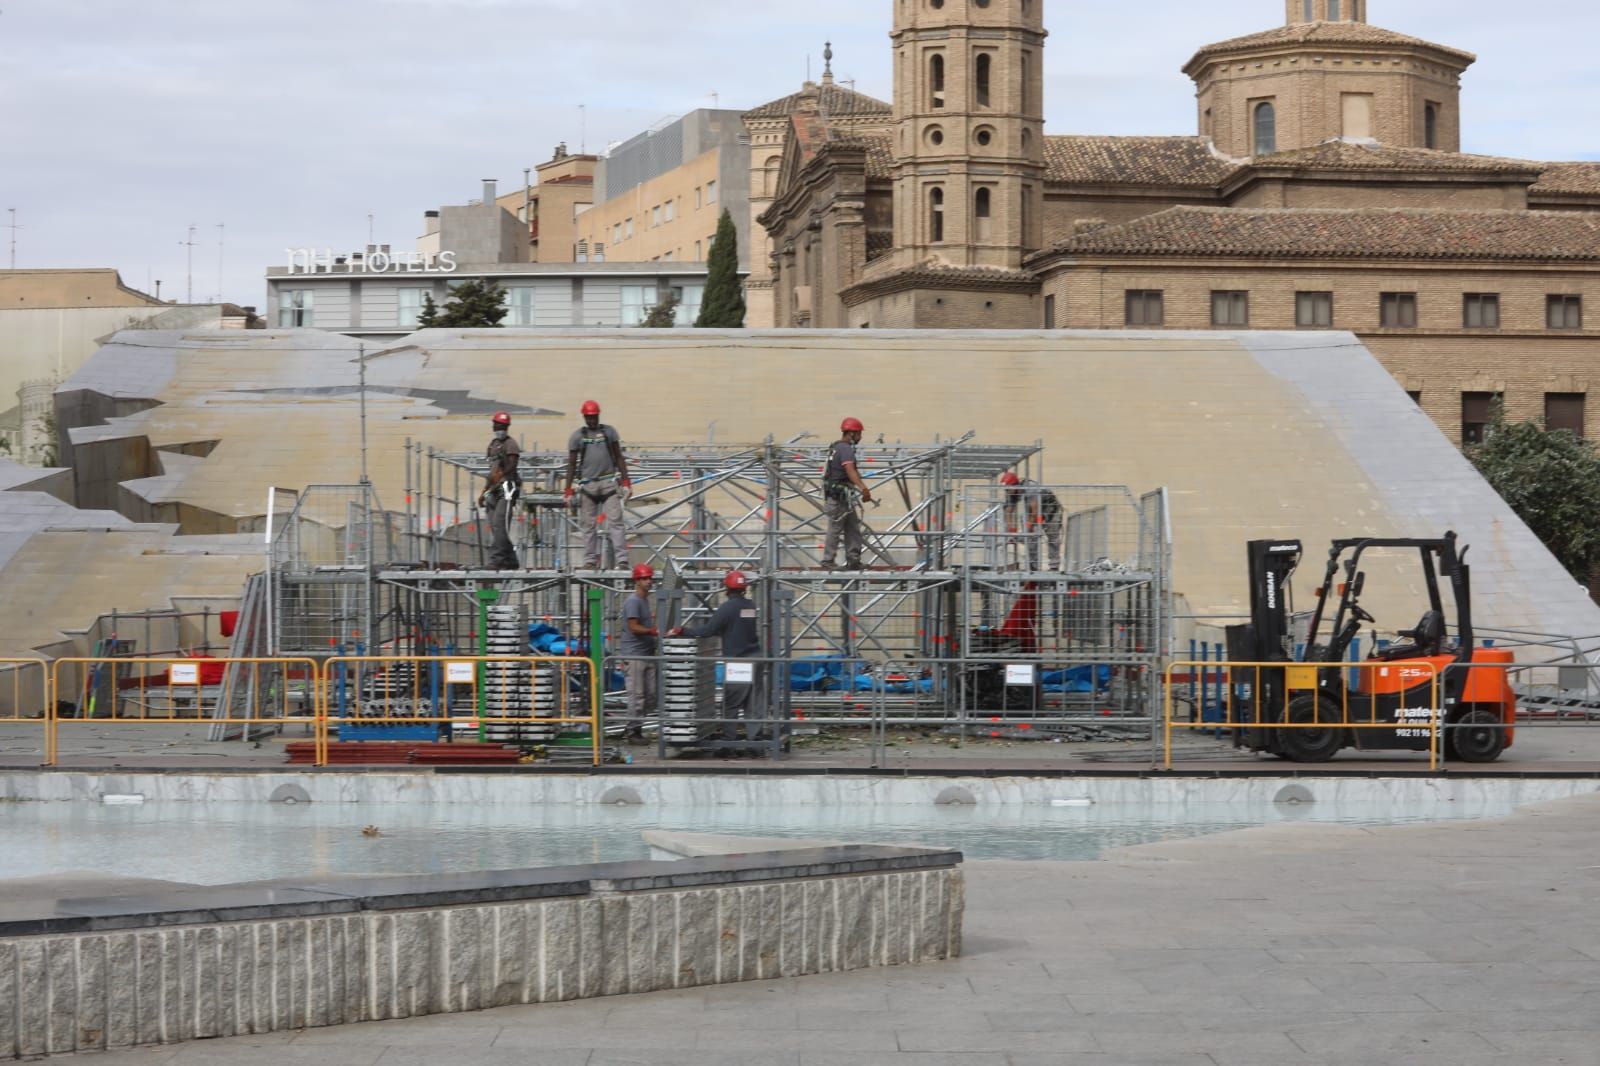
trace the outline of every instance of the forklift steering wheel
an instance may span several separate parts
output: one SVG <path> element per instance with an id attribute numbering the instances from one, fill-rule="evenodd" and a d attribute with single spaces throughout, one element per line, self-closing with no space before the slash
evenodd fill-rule
<path id="1" fill-rule="evenodd" d="M 1359 621 L 1365 623 L 1375 623 L 1376 619 L 1372 615 L 1359 605 L 1352 605 L 1352 615 Z"/>

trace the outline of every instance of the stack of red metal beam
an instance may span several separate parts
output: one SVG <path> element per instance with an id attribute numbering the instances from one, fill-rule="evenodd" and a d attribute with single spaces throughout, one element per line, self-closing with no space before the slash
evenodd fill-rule
<path id="1" fill-rule="evenodd" d="M 369 741 L 333 742 L 329 746 L 329 763 L 333 765 L 385 765 L 408 764 L 449 765 L 515 764 L 522 754 L 517 748 L 505 745 L 468 742 L 454 743 Z M 299 741 L 287 744 L 289 764 L 310 765 L 315 761 L 315 742 Z"/>

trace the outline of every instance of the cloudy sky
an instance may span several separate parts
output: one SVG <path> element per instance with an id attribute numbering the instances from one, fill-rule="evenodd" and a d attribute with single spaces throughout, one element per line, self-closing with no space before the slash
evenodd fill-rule
<path id="1" fill-rule="evenodd" d="M 596 150 L 698 106 L 749 107 L 795 90 L 831 38 L 837 75 L 872 95 L 888 98 L 890 0 L 700 0 L 676 3 L 624 0 L 0 0 L 0 209 L 16 207 L 18 267 L 116 266 L 136 288 L 161 280 L 163 297 L 185 297 L 188 226 L 195 225 L 193 296 L 261 304 L 264 272 L 291 246 L 359 248 L 372 230 L 378 242 L 411 249 L 424 210 L 474 197 L 484 176 L 511 187 L 559 141 Z M 1464 150 L 1537 159 L 1600 159 L 1600 70 L 1594 61 L 1600 11 L 1576 0 L 1369 0 L 1372 22 L 1478 53 L 1466 80 Z M 1186 134 L 1194 130 L 1192 88 L 1178 70 L 1198 45 L 1281 23 L 1283 0 L 1144 0 L 1136 23 L 1127 17 L 1136 5 L 1047 0 L 1046 116 L 1050 132 Z"/>

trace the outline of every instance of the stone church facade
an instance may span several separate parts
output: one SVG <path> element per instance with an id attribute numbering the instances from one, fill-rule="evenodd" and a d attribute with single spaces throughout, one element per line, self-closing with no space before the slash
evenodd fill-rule
<path id="1" fill-rule="evenodd" d="M 1047 36 L 1042 0 L 894 0 L 894 102 L 881 111 L 856 103 L 848 125 L 802 101 L 785 110 L 784 150 L 757 217 L 769 237 L 770 264 L 760 280 L 774 326 L 832 328 L 1334 329 L 1355 331 L 1449 436 L 1470 442 L 1497 400 L 1508 413 L 1600 436 L 1600 412 L 1586 401 L 1600 371 L 1600 163 L 1548 163 L 1460 153 L 1460 85 L 1474 55 L 1371 25 L 1365 0 L 1285 0 L 1283 26 L 1201 48 L 1183 68 L 1196 85 L 1197 135 L 1168 138 L 1047 135 L 1043 126 L 1042 61 Z"/>

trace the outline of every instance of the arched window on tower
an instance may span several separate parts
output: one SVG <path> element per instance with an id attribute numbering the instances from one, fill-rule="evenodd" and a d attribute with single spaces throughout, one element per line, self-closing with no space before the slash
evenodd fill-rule
<path id="1" fill-rule="evenodd" d="M 1438 149 L 1438 105 L 1431 103 L 1427 103 L 1424 110 L 1424 144 L 1427 149 Z"/>
<path id="2" fill-rule="evenodd" d="M 990 221 L 992 214 L 992 193 L 990 187 L 982 186 L 975 190 L 973 203 L 974 233 L 978 240 L 986 240 L 990 235 Z"/>
<path id="3" fill-rule="evenodd" d="M 1303 0 L 1303 21 L 1310 22 L 1315 21 L 1315 17 L 1314 0 Z"/>
<path id="4" fill-rule="evenodd" d="M 929 230 L 931 243 L 942 243 L 944 239 L 944 192 L 941 186 L 932 186 L 929 192 Z"/>
<path id="5" fill-rule="evenodd" d="M 981 53 L 976 57 L 975 68 L 975 99 L 978 106 L 987 107 L 991 105 L 991 77 L 992 57 L 987 53 Z"/>
<path id="6" fill-rule="evenodd" d="M 1342 19 L 1341 5 L 1341 0 L 1327 0 L 1327 17 L 1329 21 L 1338 21 Z"/>
<path id="7" fill-rule="evenodd" d="M 930 103 L 932 108 L 943 108 L 945 104 L 945 63 L 943 55 L 935 52 L 929 59 L 929 81 L 931 98 Z"/>
<path id="8" fill-rule="evenodd" d="M 1256 105 L 1253 115 L 1254 155 L 1268 155 L 1274 153 L 1276 148 L 1275 107 L 1271 101 L 1264 101 Z"/>

